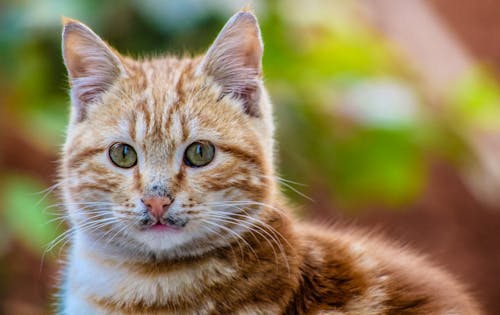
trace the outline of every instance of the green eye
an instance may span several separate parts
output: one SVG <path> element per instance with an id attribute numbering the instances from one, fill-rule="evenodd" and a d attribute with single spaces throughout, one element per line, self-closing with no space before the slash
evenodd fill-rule
<path id="1" fill-rule="evenodd" d="M 134 166 L 137 162 L 137 155 L 134 149 L 130 145 L 123 143 L 115 143 L 110 147 L 109 152 L 109 156 L 112 162 L 117 166 L 123 168 L 129 168 Z"/>
<path id="2" fill-rule="evenodd" d="M 213 160 L 215 152 L 215 148 L 213 144 L 207 141 L 197 141 L 189 145 L 186 150 L 184 156 L 184 163 L 191 167 L 200 167 L 204 166 L 208 164 Z"/>

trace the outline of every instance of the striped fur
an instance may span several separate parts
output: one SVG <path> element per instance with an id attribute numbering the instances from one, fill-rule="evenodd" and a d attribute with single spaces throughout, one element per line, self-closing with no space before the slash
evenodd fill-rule
<path id="1" fill-rule="evenodd" d="M 478 308 L 464 289 L 445 273 L 409 251 L 354 231 L 329 231 L 295 222 L 281 197 L 274 178 L 273 151 L 273 124 L 270 103 L 261 81 L 262 44 L 256 19 L 251 12 L 243 11 L 233 17 L 205 56 L 194 58 L 167 57 L 135 60 L 119 55 L 83 24 L 67 18 L 64 22 L 63 52 L 70 79 L 73 108 L 60 170 L 63 195 L 73 232 L 61 297 L 61 314 L 479 314 Z M 140 222 L 144 212 L 140 199 L 158 184 L 175 199 L 167 212 L 187 224 L 179 231 L 152 231 L 141 228 Z M 215 159 L 205 167 L 192 168 L 183 163 L 183 154 L 189 144 L 199 140 L 210 140 L 216 147 Z M 138 164 L 128 170 L 114 166 L 108 158 L 108 147 L 117 142 L 124 142 L 136 149 Z"/>

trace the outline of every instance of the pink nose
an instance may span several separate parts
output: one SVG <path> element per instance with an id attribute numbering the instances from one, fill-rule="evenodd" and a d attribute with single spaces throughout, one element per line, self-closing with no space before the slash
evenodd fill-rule
<path id="1" fill-rule="evenodd" d="M 146 206 L 151 214 L 157 218 L 161 218 L 168 209 L 172 201 L 170 198 L 164 197 L 154 197 L 150 198 L 146 198 L 142 199 L 142 201 Z"/>

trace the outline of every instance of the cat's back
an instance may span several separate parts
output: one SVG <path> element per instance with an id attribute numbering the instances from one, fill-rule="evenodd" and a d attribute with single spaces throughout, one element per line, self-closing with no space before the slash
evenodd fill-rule
<path id="1" fill-rule="evenodd" d="M 298 225 L 297 230 L 302 258 L 300 287 L 293 302 L 287 310 L 288 314 L 482 314 L 469 293 L 448 274 L 430 263 L 425 258 L 395 244 L 391 244 L 379 237 L 351 229 L 339 229 L 329 230 L 308 225 Z"/>

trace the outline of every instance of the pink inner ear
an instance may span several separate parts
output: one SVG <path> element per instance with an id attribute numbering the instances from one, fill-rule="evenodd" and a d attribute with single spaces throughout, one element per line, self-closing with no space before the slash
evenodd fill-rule
<path id="1" fill-rule="evenodd" d="M 258 103 L 260 96 L 260 85 L 262 69 L 261 63 L 263 51 L 263 47 L 261 39 L 260 30 L 255 16 L 249 12 L 239 12 L 231 18 L 222 30 L 208 51 L 201 65 L 202 71 L 213 77 L 222 87 L 222 93 L 221 98 L 228 95 L 242 101 L 246 113 L 257 118 L 260 114 Z"/>
<path id="2" fill-rule="evenodd" d="M 75 21 L 71 21 L 64 26 L 63 37 L 63 51 L 64 59 L 69 75 L 71 90 L 72 101 L 77 111 L 78 122 L 85 118 L 85 108 L 89 103 L 96 102 L 113 84 L 123 71 L 123 66 L 118 55 L 109 47 L 94 33 L 87 26 Z"/>

